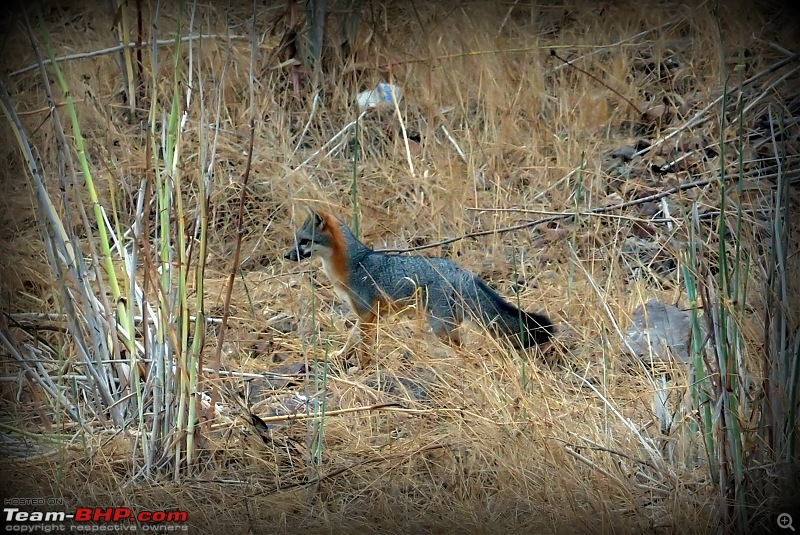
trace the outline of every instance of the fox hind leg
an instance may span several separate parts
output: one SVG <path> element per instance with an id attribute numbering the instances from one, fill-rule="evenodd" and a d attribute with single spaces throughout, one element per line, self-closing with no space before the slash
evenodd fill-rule
<path id="1" fill-rule="evenodd" d="M 426 314 L 428 323 L 435 334 L 443 341 L 454 347 L 460 347 L 462 342 L 459 328 L 464 318 L 464 309 L 457 301 L 457 297 L 454 292 L 450 293 L 445 292 L 437 299 L 429 299 L 426 304 Z"/>
<path id="2" fill-rule="evenodd" d="M 461 335 L 459 330 L 460 322 L 455 321 L 455 318 L 451 319 L 443 318 L 436 316 L 432 314 L 428 314 L 427 319 L 430 326 L 434 333 L 442 340 L 454 347 L 461 347 Z"/>

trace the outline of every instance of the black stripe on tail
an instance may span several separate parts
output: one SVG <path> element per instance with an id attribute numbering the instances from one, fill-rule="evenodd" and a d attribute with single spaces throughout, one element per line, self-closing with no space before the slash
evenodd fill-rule
<path id="1" fill-rule="evenodd" d="M 491 319 L 495 322 L 494 328 L 499 330 L 511 339 L 513 344 L 520 348 L 526 348 L 536 345 L 540 345 L 549 341 L 555 332 L 552 322 L 546 315 L 533 312 L 525 312 L 508 302 L 484 281 L 476 275 L 475 280 L 479 288 L 488 295 L 490 299 L 495 305 L 499 317 Z"/>
<path id="2" fill-rule="evenodd" d="M 524 329 L 522 333 L 521 347 L 530 347 L 533 345 L 541 345 L 549 341 L 554 333 L 554 328 L 549 318 L 543 314 L 520 311 L 524 325 Z M 516 325 L 514 338 L 519 338 L 520 334 L 518 325 Z M 516 310 L 511 312 L 519 318 L 518 308 L 511 305 Z"/>

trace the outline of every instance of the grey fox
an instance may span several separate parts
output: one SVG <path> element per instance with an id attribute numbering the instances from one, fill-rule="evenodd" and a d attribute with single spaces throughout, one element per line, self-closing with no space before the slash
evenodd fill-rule
<path id="1" fill-rule="evenodd" d="M 324 271 L 332 283 L 335 291 L 358 316 L 357 326 L 364 334 L 373 328 L 378 315 L 398 305 L 414 303 L 416 299 L 421 299 L 430 327 L 440 338 L 457 346 L 461 343 L 458 327 L 466 319 L 474 319 L 483 324 L 494 334 L 508 339 L 514 347 L 520 349 L 547 342 L 554 333 L 553 325 L 547 316 L 523 311 L 506 301 L 480 278 L 447 258 L 386 254 L 372 250 L 357 239 L 346 225 L 333 215 L 323 211 L 314 211 L 296 234 L 294 246 L 284 255 L 286 259 L 297 261 L 317 255 L 321 257 Z M 352 333 L 341 352 L 347 353 L 351 347 Z M 368 353 L 361 356 L 361 366 L 367 365 L 370 359 Z"/>

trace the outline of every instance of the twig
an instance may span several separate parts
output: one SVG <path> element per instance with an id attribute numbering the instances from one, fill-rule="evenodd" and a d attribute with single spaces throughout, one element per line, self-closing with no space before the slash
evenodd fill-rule
<path id="1" fill-rule="evenodd" d="M 389 68 L 407 64 L 422 63 L 428 62 L 432 59 L 435 61 L 440 61 L 493 54 L 503 54 L 538 51 L 544 47 L 537 46 L 473 51 L 469 52 L 440 55 L 433 58 L 418 58 L 401 61 L 395 61 L 384 63 L 372 68 L 376 70 L 385 70 Z M 594 46 L 592 51 L 576 59 L 581 59 L 600 52 L 607 49 L 616 47 L 654 32 L 663 29 L 681 22 L 682 17 L 665 23 L 661 25 L 638 33 L 607 45 L 602 45 Z M 563 45 L 556 47 L 549 47 L 549 49 L 557 48 L 572 49 L 580 48 L 573 45 Z M 560 65 L 546 72 L 555 72 L 566 66 Z"/>
<path id="2" fill-rule="evenodd" d="M 432 450 L 452 447 L 456 444 L 429 444 L 409 453 L 404 452 L 390 455 L 365 459 L 323 475 L 316 478 L 303 481 L 289 483 L 280 485 L 269 492 L 276 492 L 298 487 L 304 487 L 314 485 L 343 473 L 364 465 L 383 462 L 399 458 L 409 458 L 420 453 Z M 263 494 L 258 495 L 263 497 Z"/>
<path id="3" fill-rule="evenodd" d="M 314 95 L 312 102 L 312 109 L 309 118 L 300 134 L 297 139 L 297 144 L 294 149 L 291 156 L 295 155 L 302 144 L 304 138 L 310 127 L 310 126 L 314 119 L 320 102 L 319 92 L 317 91 Z"/>
<path id="4" fill-rule="evenodd" d="M 451 135 L 445 126 L 442 123 L 441 128 L 448 140 L 452 143 L 456 150 L 458 154 L 464 163 L 468 163 L 466 157 L 464 153 L 456 141 Z"/>
<path id="5" fill-rule="evenodd" d="M 66 314 L 58 313 L 45 313 L 31 312 L 11 313 L 3 312 L 4 315 L 23 325 L 29 325 L 37 328 L 40 324 L 39 322 L 54 321 L 67 321 Z M 218 317 L 205 317 L 204 319 L 207 323 L 214 324 L 221 324 L 222 319 Z M 143 320 L 143 316 L 134 316 L 133 319 L 136 324 L 141 324 Z M 191 323 L 197 320 L 196 316 L 190 314 L 189 319 Z"/>
<path id="6" fill-rule="evenodd" d="M 621 488 L 625 488 L 625 485 L 618 478 L 602 467 L 596 464 L 586 457 L 582 455 L 569 446 L 565 446 L 564 448 L 566 452 L 578 460 L 582 462 L 591 468 L 598 471 L 604 475 L 611 480 L 615 481 Z"/>
<path id="7" fill-rule="evenodd" d="M 228 320 L 230 312 L 230 305 L 233 287 L 239 268 L 239 262 L 241 253 L 242 239 L 244 231 L 245 206 L 254 148 L 255 128 L 255 113 L 253 105 L 254 100 L 253 71 L 253 65 L 255 54 L 255 39 L 252 43 L 250 63 L 250 100 L 251 108 L 249 145 L 244 173 L 242 180 L 242 188 L 240 196 L 236 228 L 235 247 L 232 263 L 225 290 L 223 309 L 223 314 L 216 347 L 214 351 L 214 359 L 212 365 L 217 379 L 221 366 L 221 354 L 224 343 Z M 211 382 L 215 384 L 212 390 L 211 400 L 208 411 L 206 422 L 209 427 L 213 420 L 215 408 L 219 395 L 215 380 Z M 208 426 L 205 431 L 210 431 Z"/>
<path id="8" fill-rule="evenodd" d="M 496 38 L 500 36 L 513 11 L 518 4 L 519 0 L 514 0 L 513 4 L 509 7 L 501 23 L 496 35 Z"/>
<path id="9" fill-rule="evenodd" d="M 768 68 L 754 75 L 750 78 L 744 81 L 740 86 L 731 88 L 725 94 L 725 92 L 701 110 L 698 111 L 692 118 L 672 132 L 648 146 L 635 153 L 632 158 L 638 157 L 661 145 L 676 136 L 683 131 L 700 123 L 706 113 L 719 103 L 724 97 L 729 96 L 743 88 L 748 86 L 761 78 L 798 59 L 800 55 L 795 54 L 774 64 Z"/>
<path id="10" fill-rule="evenodd" d="M 651 33 L 676 25 L 684 19 L 682 18 L 678 18 L 667 22 L 659 26 L 645 30 L 611 44 L 598 47 L 588 53 L 573 59 L 573 63 L 579 60 L 598 53 L 607 49 L 616 47 L 629 42 L 634 41 Z M 567 67 L 565 64 L 561 64 L 546 72 L 556 72 Z"/>
<path id="11" fill-rule="evenodd" d="M 605 214 L 586 212 L 570 212 L 572 213 L 541 211 L 531 209 L 483 207 L 477 208 L 467 206 L 467 210 L 483 212 L 512 212 L 535 213 L 546 215 L 563 215 L 564 217 L 575 216 L 581 217 L 588 216 L 600 216 L 612 219 L 617 219 L 631 222 L 652 223 L 660 223 L 675 224 L 676 218 L 671 216 L 667 217 L 653 217 L 651 218 L 617 214 Z M 698 215 L 699 219 L 714 219 L 719 217 L 720 213 L 718 210 L 709 210 Z M 743 214 L 755 214 L 759 211 L 755 209 L 742 209 Z"/>
<path id="12" fill-rule="evenodd" d="M 202 370 L 206 373 L 216 373 L 222 377 L 234 377 L 248 379 L 267 379 L 280 380 L 299 379 L 304 377 L 304 373 L 286 374 L 274 372 L 269 372 L 255 373 L 232 370 L 222 370 L 216 371 L 211 368 L 203 367 Z"/>
<path id="13" fill-rule="evenodd" d="M 405 126 L 405 122 L 399 108 L 398 98 L 394 90 L 395 86 L 391 85 L 391 95 L 394 108 L 401 130 L 408 165 L 411 177 L 416 178 L 413 162 L 410 151 L 407 130 Z"/>
<path id="14" fill-rule="evenodd" d="M 562 438 L 554 436 L 550 436 L 549 438 L 563 443 L 566 447 L 570 447 L 576 450 L 585 449 L 589 449 L 596 451 L 604 452 L 621 457 L 630 461 L 652 469 L 656 471 L 660 471 L 659 468 L 652 463 L 646 460 L 636 458 L 622 452 L 608 448 L 586 437 L 570 431 L 571 434 L 587 442 L 589 445 L 583 445 L 572 443 Z"/>
<path id="15" fill-rule="evenodd" d="M 114 53 L 127 48 L 148 47 L 154 44 L 150 42 L 142 42 L 140 43 L 132 42 L 125 45 L 119 45 L 93 51 L 66 55 L 55 58 L 58 63 L 62 62 L 95 57 Z M 250 39 L 246 36 L 228 35 L 224 36 L 203 34 L 199 35 L 184 36 L 179 40 L 182 42 L 210 38 L 215 39 L 220 37 L 232 40 Z M 36 69 L 40 65 L 37 63 L 12 72 L 7 76 L 13 77 Z M 175 43 L 175 38 L 155 41 L 156 46 L 171 45 Z M 51 59 L 45 59 L 42 64 L 47 65 L 51 64 Z"/>
<path id="16" fill-rule="evenodd" d="M 372 405 L 368 406 L 350 407 L 342 409 L 328 411 L 324 412 L 326 417 L 362 412 L 369 412 L 392 407 L 403 407 L 400 403 L 392 402 Z M 263 423 L 281 422 L 287 422 L 300 421 L 317 418 L 319 416 L 315 413 L 304 413 L 299 412 L 291 414 L 265 417 L 258 417 Z"/>
<path id="17" fill-rule="evenodd" d="M 772 41 L 769 41 L 759 37 L 755 36 L 753 41 L 759 42 L 765 44 L 778 51 L 788 56 L 792 56 L 797 54 L 787 49 Z"/>
<path id="18" fill-rule="evenodd" d="M 572 258 L 574 264 L 578 266 L 584 274 L 588 282 L 595 292 L 602 307 L 606 313 L 616 332 L 631 355 L 635 355 L 638 353 L 632 348 L 630 343 L 620 327 L 608 304 L 606 299 L 601 290 L 590 274 L 582 264 L 571 242 L 567 242 Z M 650 381 L 653 382 L 651 375 L 646 369 L 645 373 Z"/>
<path id="19" fill-rule="evenodd" d="M 796 67 L 787 72 L 782 76 L 775 80 L 764 88 L 759 95 L 748 104 L 741 113 L 742 116 L 747 115 L 767 94 L 771 94 L 776 86 L 782 83 L 787 79 L 798 71 L 800 67 Z M 730 121 L 729 126 L 736 124 L 738 117 L 737 115 Z"/>
<path id="20" fill-rule="evenodd" d="M 570 66 L 594 80 L 611 91 L 631 106 L 639 115 L 643 114 L 642 110 L 637 107 L 632 101 L 610 86 L 596 76 L 576 65 L 572 62 L 568 61 L 557 54 L 555 50 L 551 50 L 550 55 L 562 61 L 566 65 Z"/>
<path id="21" fill-rule="evenodd" d="M 575 211 L 566 213 L 561 213 L 516 225 L 488 230 L 475 232 L 429 244 L 402 249 L 383 249 L 379 252 L 390 253 L 403 253 L 424 250 L 450 244 L 468 238 L 472 238 L 489 235 L 500 234 L 537 226 L 541 224 L 576 216 Z M 609 206 L 600 207 L 578 214 L 582 216 L 601 214 L 660 199 L 678 192 L 707 185 L 716 181 L 716 178 L 699 180 L 671 187 L 661 192 L 629 201 Z"/>
<path id="22" fill-rule="evenodd" d="M 570 370 L 569 373 L 580 380 L 598 396 L 620 421 L 638 440 L 645 450 L 649 455 L 654 466 L 658 467 L 660 465 L 665 467 L 659 471 L 666 471 L 672 479 L 675 477 L 669 466 L 662 462 L 662 459 L 659 453 L 653 446 L 638 430 L 631 420 L 620 413 L 613 403 L 604 396 L 590 381 Z"/>
<path id="23" fill-rule="evenodd" d="M 357 119 L 347 124 L 321 147 L 307 158 L 303 162 L 293 169 L 294 172 L 306 165 L 330 145 L 354 126 L 364 117 L 369 110 L 366 110 L 360 114 Z"/>
<path id="24" fill-rule="evenodd" d="M 85 425 L 79 414 L 77 409 L 55 384 L 49 375 L 43 376 L 39 374 L 30 366 L 30 362 L 36 359 L 30 359 L 30 355 L 23 356 L 17 349 L 16 345 L 12 343 L 12 338 L 7 329 L 7 325 L 0 315 L 0 343 L 5 349 L 20 365 L 24 369 L 27 378 L 41 387 L 56 404 L 60 405 L 70 416 L 72 420 L 82 425 Z"/>

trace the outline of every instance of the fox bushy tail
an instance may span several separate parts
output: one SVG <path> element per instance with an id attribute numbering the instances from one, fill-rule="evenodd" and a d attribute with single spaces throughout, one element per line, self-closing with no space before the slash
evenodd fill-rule
<path id="1" fill-rule="evenodd" d="M 490 329 L 509 338 L 514 345 L 519 348 L 524 348 L 546 343 L 554 333 L 554 328 L 549 318 L 542 314 L 526 312 L 508 302 L 479 277 L 474 276 L 478 297 L 478 310 L 472 310 L 478 319 Z"/>

